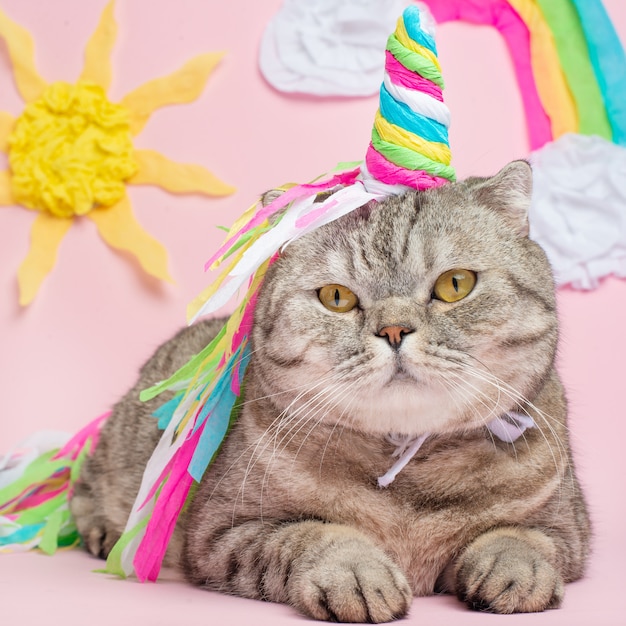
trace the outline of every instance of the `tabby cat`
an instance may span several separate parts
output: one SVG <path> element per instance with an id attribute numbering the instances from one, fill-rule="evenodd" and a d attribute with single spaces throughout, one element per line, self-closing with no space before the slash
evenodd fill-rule
<path id="1" fill-rule="evenodd" d="M 310 618 L 344 622 L 386 622 L 406 615 L 413 597 L 449 591 L 474 609 L 500 613 L 543 611 L 561 605 L 565 584 L 582 576 L 588 553 L 589 521 L 572 462 L 568 438 L 566 401 L 554 365 L 557 331 L 553 279 L 544 251 L 527 237 L 532 175 L 528 164 L 518 160 L 491 178 L 477 178 L 374 202 L 291 243 L 268 271 L 258 302 L 241 415 L 180 521 L 167 557 L 170 564 L 178 564 L 189 581 L 207 589 L 291 605 Z M 164 398 L 141 404 L 139 391 L 167 377 L 209 342 L 222 323 L 213 319 L 181 331 L 147 362 L 135 387 L 116 405 L 94 454 L 85 464 L 71 504 L 86 549 L 104 558 L 123 530 L 147 461 L 160 435 L 152 413 Z M 489 424 L 516 414 L 533 420 L 517 439 L 500 436 Z M 401 450 L 421 436 L 422 446 L 388 486 L 379 485 Z"/>

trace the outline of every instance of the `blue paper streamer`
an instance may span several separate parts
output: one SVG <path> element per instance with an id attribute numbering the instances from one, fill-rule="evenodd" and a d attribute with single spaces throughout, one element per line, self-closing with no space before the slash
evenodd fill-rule
<path id="1" fill-rule="evenodd" d="M 389 122 L 407 130 L 429 141 L 434 142 L 443 143 L 449 146 L 448 134 L 448 130 L 446 126 L 436 121 L 415 112 L 408 106 L 404 103 L 396 101 L 391 95 L 383 84 L 380 90 L 380 110 L 382 117 Z"/>
<path id="2" fill-rule="evenodd" d="M 435 54 L 437 54 L 436 44 L 434 38 L 422 30 L 421 23 L 421 18 L 420 11 L 417 6 L 412 5 L 407 7 L 403 13 L 403 19 L 406 31 L 410 38 L 428 49 Z"/>

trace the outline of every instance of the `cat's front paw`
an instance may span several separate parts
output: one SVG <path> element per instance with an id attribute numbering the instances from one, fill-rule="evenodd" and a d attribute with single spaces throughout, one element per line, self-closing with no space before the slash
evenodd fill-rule
<path id="1" fill-rule="evenodd" d="M 475 610 L 505 614 L 542 611 L 560 606 L 565 588 L 561 576 L 546 558 L 541 541 L 533 545 L 533 541 L 540 534 L 536 531 L 530 531 L 529 535 L 503 532 L 497 530 L 485 534 L 473 542 L 460 557 L 456 569 L 456 590 L 457 596 Z"/>
<path id="2" fill-rule="evenodd" d="M 299 610 L 315 619 L 337 622 L 380 623 L 400 618 L 407 614 L 412 598 L 412 592 L 404 575 L 394 563 L 382 552 L 367 542 L 353 540 L 331 545 L 307 559 L 291 582 L 290 600 Z"/>

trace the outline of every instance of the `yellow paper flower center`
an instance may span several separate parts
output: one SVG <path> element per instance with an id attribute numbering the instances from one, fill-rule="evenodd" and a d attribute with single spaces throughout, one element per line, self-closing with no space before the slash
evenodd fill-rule
<path id="1" fill-rule="evenodd" d="M 48 87 L 40 97 L 26 106 L 22 114 L 17 120 L 9 139 L 9 161 L 12 172 L 12 191 L 17 202 L 31 209 L 47 211 L 55 216 L 67 218 L 77 215 L 83 215 L 95 208 L 112 206 L 122 199 L 125 193 L 125 181 L 137 172 L 138 166 L 134 159 L 127 110 L 121 106 L 110 102 L 101 86 L 90 83 L 69 84 L 64 82 L 56 82 Z"/>

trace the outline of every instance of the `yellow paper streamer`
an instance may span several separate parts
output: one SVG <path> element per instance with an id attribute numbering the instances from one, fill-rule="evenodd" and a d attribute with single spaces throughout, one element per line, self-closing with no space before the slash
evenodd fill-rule
<path id="1" fill-rule="evenodd" d="M 7 141 L 15 123 L 15 118 L 9 113 L 4 111 L 0 111 L 0 151 L 6 153 L 8 148 L 8 143 Z"/>
<path id="2" fill-rule="evenodd" d="M 109 88 L 112 79 L 111 54 L 117 35 L 117 25 L 114 16 L 114 0 L 110 1 L 106 6 L 103 12 L 98 25 L 88 42 L 85 51 L 85 61 L 83 70 L 79 80 L 96 83 L 106 90 Z"/>
<path id="3" fill-rule="evenodd" d="M 25 102 L 30 102 L 39 97 L 47 85 L 36 69 L 35 63 L 34 42 L 29 32 L 11 19 L 0 9 L 0 36 L 5 39 L 11 61 L 17 88 Z"/>
<path id="4" fill-rule="evenodd" d="M 541 101 L 550 119 L 553 138 L 556 139 L 566 133 L 578 133 L 578 118 L 575 104 L 563 73 L 552 33 L 540 9 L 533 0 L 509 0 L 509 2 L 527 26 L 530 32 L 531 63 L 533 68 L 533 74 Z"/>
<path id="5" fill-rule="evenodd" d="M 56 262 L 58 248 L 61 241 L 72 225 L 72 219 L 58 218 L 43 212 L 37 215 L 31 230 L 31 244 L 28 254 L 18 270 L 18 282 L 20 294 L 19 299 L 20 304 L 24 306 L 30 303 L 35 296 L 43 280 L 53 268 Z"/>
<path id="6" fill-rule="evenodd" d="M 446 144 L 428 141 L 421 137 L 389 122 L 377 111 L 374 122 L 374 126 L 383 140 L 399 146 L 409 147 L 414 151 L 419 153 L 434 161 L 442 163 L 445 165 L 450 165 L 452 159 L 451 150 Z"/>
<path id="7" fill-rule="evenodd" d="M 235 188 L 225 183 L 203 167 L 193 164 L 183 164 L 174 162 L 158 152 L 151 150 L 134 150 L 134 158 L 138 165 L 138 171 L 135 175 L 128 179 L 127 183 L 135 185 L 145 184 L 158 185 L 171 193 L 201 193 L 211 196 L 224 196 L 234 193 Z"/>
<path id="8" fill-rule="evenodd" d="M 133 91 L 123 98 L 120 104 L 128 109 L 131 115 L 131 132 L 134 136 L 139 133 L 154 111 L 166 105 L 187 103 L 196 99 L 201 93 L 210 74 L 224 55 L 220 53 L 208 53 L 196 57 L 171 74 L 148 82 Z"/>
<path id="9" fill-rule="evenodd" d="M 136 257 L 143 269 L 151 275 L 159 279 L 173 282 L 167 268 L 167 253 L 164 247 L 141 227 L 132 212 L 129 200 L 127 196 L 117 204 L 109 208 L 94 210 L 86 216 L 96 224 L 99 233 L 106 243 L 115 248 L 128 252 Z"/>
<path id="10" fill-rule="evenodd" d="M 394 33 L 398 41 L 406 48 L 426 58 L 434 64 L 437 69 L 441 72 L 441 67 L 437 56 L 431 50 L 419 44 L 408 35 L 403 19 L 399 17 L 397 24 L 395 33 Z"/>
<path id="11" fill-rule="evenodd" d="M 190 320 L 195 316 L 207 300 L 214 295 L 217 290 L 226 279 L 232 270 L 242 257 L 246 251 L 256 240 L 251 239 L 241 246 L 229 259 L 230 262 L 222 272 L 216 279 L 188 304 L 187 309 L 187 319 Z"/>

